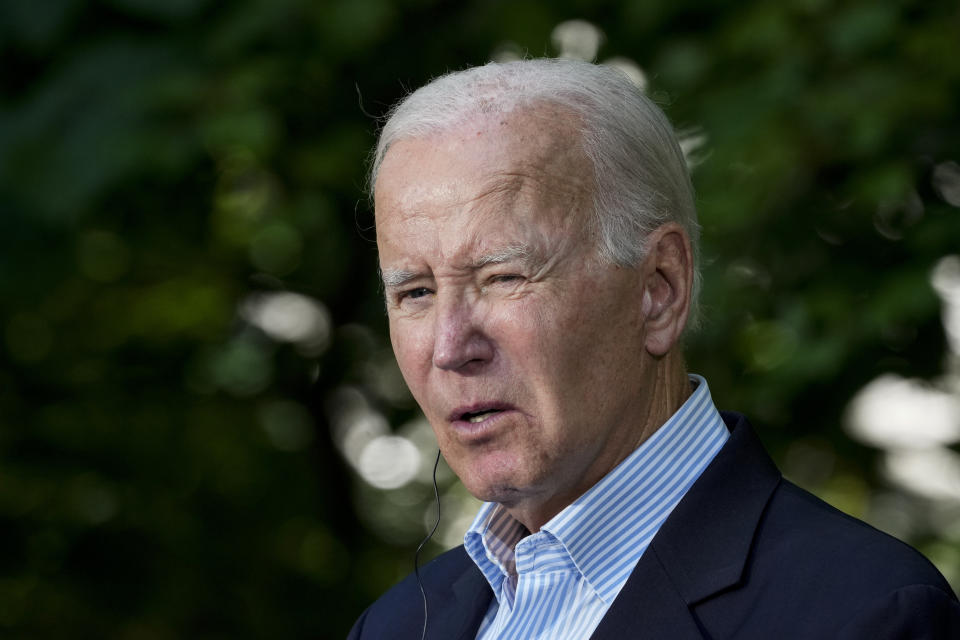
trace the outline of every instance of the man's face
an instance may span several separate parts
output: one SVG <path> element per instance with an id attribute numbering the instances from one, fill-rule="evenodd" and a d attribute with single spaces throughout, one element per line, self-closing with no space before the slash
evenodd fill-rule
<path id="1" fill-rule="evenodd" d="M 525 524 L 535 528 L 589 488 L 637 446 L 635 424 L 642 424 L 651 398 L 642 381 L 651 365 L 643 347 L 642 282 L 638 270 L 610 265 L 598 259 L 591 215 L 592 168 L 579 146 L 571 117 L 546 107 L 531 111 L 494 116 L 426 138 L 401 140 L 389 148 L 375 187 L 377 239 L 385 283 L 391 339 L 403 376 L 434 430 L 444 456 L 470 492 L 482 500 L 495 501 L 529 515 Z"/>

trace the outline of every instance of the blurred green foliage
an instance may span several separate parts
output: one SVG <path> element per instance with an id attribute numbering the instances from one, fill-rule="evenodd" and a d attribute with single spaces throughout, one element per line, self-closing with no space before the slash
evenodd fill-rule
<path id="1" fill-rule="evenodd" d="M 876 473 L 875 450 L 852 442 L 841 429 L 845 407 L 857 391 L 882 372 L 933 380 L 950 368 L 931 268 L 960 247 L 960 211 L 930 181 L 935 167 L 960 160 L 960 12 L 954 2 L 827 0 L 724 2 L 645 0 L 473 1 L 409 0 L 99 0 L 10 0 L 0 5 L 0 543 L 0 636 L 28 638 L 341 638 L 364 606 L 408 569 L 431 494 L 424 474 L 402 487 L 376 490 L 352 468 L 344 416 L 366 415 L 370 433 L 397 430 L 430 450 L 389 352 L 377 282 L 371 211 L 363 192 L 366 161 L 380 115 L 407 90 L 441 73 L 511 52 L 556 56 L 553 28 L 574 17 L 591 22 L 605 34 L 598 57 L 626 56 L 645 70 L 649 91 L 679 127 L 703 138 L 695 174 L 704 234 L 704 328 L 689 339 L 690 368 L 708 377 L 719 405 L 748 412 L 787 473 L 854 514 L 869 518 L 884 504 L 906 509 L 909 537 L 960 582 L 960 516 L 899 491 Z"/>

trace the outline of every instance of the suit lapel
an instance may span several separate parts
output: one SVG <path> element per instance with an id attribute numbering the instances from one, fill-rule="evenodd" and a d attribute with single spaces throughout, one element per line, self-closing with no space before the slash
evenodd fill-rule
<path id="1" fill-rule="evenodd" d="M 489 606 L 492 592 L 485 578 L 475 565 L 469 560 L 469 565 L 460 576 L 450 587 L 449 591 L 435 595 L 437 605 L 431 603 L 427 633 L 428 640 L 460 640 L 473 639 Z"/>
<path id="2" fill-rule="evenodd" d="M 731 432 L 730 439 L 666 520 L 592 637 L 596 640 L 612 640 L 616 638 L 649 638 L 694 639 L 708 637 L 696 616 L 695 605 L 739 583 L 748 559 L 755 532 L 771 495 L 780 481 L 780 474 L 743 416 L 724 413 L 724 419 Z"/>
<path id="3" fill-rule="evenodd" d="M 654 553 L 649 548 L 641 558 L 626 584 L 592 635 L 590 640 L 659 640 L 667 637 L 673 640 L 701 640 L 702 636 L 686 604 L 670 581 L 668 574 Z"/>

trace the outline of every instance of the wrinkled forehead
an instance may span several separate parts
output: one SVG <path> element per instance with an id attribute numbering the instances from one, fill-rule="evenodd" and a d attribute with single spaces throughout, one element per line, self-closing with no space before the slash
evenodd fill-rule
<path id="1" fill-rule="evenodd" d="M 419 256 L 432 256 L 436 260 L 470 260 L 515 243 L 523 243 L 540 253 L 560 252 L 569 245 L 596 242 L 593 230 L 592 167 L 581 147 L 575 124 L 561 114 L 540 111 L 529 113 L 489 114 L 444 132 L 398 140 L 385 157 L 375 188 L 376 234 L 381 263 L 417 262 Z"/>
<path id="2" fill-rule="evenodd" d="M 583 148 L 583 134 L 579 117 L 565 107 L 544 103 L 532 107 L 516 108 L 508 111 L 475 113 L 459 122 L 427 133 L 396 139 L 386 152 L 374 186 L 375 208 L 403 206 L 399 200 L 418 201 L 425 197 L 441 197 L 455 202 L 459 196 L 468 198 L 493 190 L 508 190 L 511 185 L 531 181 L 562 198 L 592 196 L 595 179 L 593 167 Z M 442 180 L 445 169 L 458 180 Z M 417 171 L 417 165 L 423 165 L 424 171 Z M 441 158 L 439 175 L 437 158 Z"/>

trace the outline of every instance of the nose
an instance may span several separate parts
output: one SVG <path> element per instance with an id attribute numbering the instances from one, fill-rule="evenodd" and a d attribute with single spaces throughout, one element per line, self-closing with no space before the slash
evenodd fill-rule
<path id="1" fill-rule="evenodd" d="M 486 333 L 484 320 L 476 305 L 460 296 L 451 296 L 444 300 L 438 300 L 436 308 L 433 359 L 433 365 L 440 369 L 465 373 L 477 370 L 492 360 L 494 352 L 493 344 Z"/>

